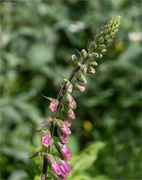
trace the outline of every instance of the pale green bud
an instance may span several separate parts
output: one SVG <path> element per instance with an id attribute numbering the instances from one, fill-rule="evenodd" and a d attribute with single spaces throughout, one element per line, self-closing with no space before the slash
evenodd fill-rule
<path id="1" fill-rule="evenodd" d="M 99 56 L 99 54 L 97 53 L 91 53 L 89 56 L 89 57 L 94 58 L 98 58 Z"/>
<path id="2" fill-rule="evenodd" d="M 99 43 L 102 44 L 104 42 L 104 38 L 102 37 L 99 38 Z"/>
<path id="3" fill-rule="evenodd" d="M 81 57 L 84 58 L 87 56 L 87 53 L 85 49 L 82 49 L 81 52 Z"/>
<path id="4" fill-rule="evenodd" d="M 95 69 L 94 68 L 90 66 L 89 68 L 88 66 L 87 73 L 92 74 L 96 73 L 95 72 Z"/>
<path id="5" fill-rule="evenodd" d="M 86 65 L 81 65 L 80 69 L 83 74 L 86 74 L 87 70 L 87 69 Z"/>
<path id="6" fill-rule="evenodd" d="M 75 75 L 78 81 L 84 84 L 87 84 L 87 80 L 86 80 L 85 76 L 84 76 L 81 74 L 75 73 Z"/>

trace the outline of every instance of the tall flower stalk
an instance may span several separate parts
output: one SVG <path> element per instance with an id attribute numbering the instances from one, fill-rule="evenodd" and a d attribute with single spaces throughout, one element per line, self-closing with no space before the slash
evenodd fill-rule
<path id="1" fill-rule="evenodd" d="M 50 101 L 49 109 L 52 113 L 52 116 L 47 118 L 42 124 L 46 123 L 50 124 L 48 130 L 39 130 L 36 132 L 42 132 L 41 145 L 46 148 L 44 153 L 40 151 L 30 158 L 38 157 L 37 156 L 43 155 L 43 160 L 42 169 L 41 180 L 52 179 L 46 176 L 50 173 L 54 180 L 66 180 L 65 176 L 71 172 L 71 169 L 69 165 L 66 161 L 72 159 L 72 156 L 66 144 L 68 141 L 68 137 L 71 133 L 70 129 L 71 121 L 70 119 L 75 119 L 75 115 L 73 109 L 77 108 L 77 104 L 71 94 L 73 89 L 77 91 L 83 92 L 85 90 L 85 86 L 84 86 L 87 82 L 85 75 L 86 73 L 91 74 L 95 74 L 95 67 L 99 64 L 95 61 L 103 57 L 107 51 L 107 47 L 112 44 L 113 40 L 115 37 L 118 30 L 120 23 L 121 17 L 120 15 L 110 20 L 107 25 L 102 26 L 101 32 L 95 36 L 91 42 L 88 42 L 87 51 L 84 49 L 81 50 L 81 52 L 77 51 L 80 55 L 80 60 L 78 60 L 76 56 L 73 54 L 69 60 L 69 63 L 72 69 L 70 76 L 68 78 L 62 77 L 65 81 L 61 88 L 59 93 L 56 99 L 44 96 L 42 96 Z M 50 147 L 54 144 L 59 154 L 54 154 L 50 153 Z M 54 137 L 54 127 L 57 126 L 58 137 Z M 64 95 L 66 99 L 66 104 L 63 104 L 61 101 Z M 47 172 L 49 165 L 51 169 L 51 172 Z M 60 119 L 56 118 L 58 111 Z M 59 109 L 60 106 L 60 111 Z"/>

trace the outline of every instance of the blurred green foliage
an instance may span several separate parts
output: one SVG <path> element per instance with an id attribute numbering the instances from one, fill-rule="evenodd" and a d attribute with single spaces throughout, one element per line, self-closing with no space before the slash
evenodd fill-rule
<path id="1" fill-rule="evenodd" d="M 86 48 L 88 39 L 91 40 L 94 34 L 100 31 L 100 27 L 110 19 L 118 15 L 122 15 L 122 21 L 118 35 L 113 45 L 109 47 L 108 53 L 105 57 L 98 61 L 99 65 L 96 69 L 96 75 L 87 75 L 88 82 L 86 86 L 86 91 L 82 93 L 74 92 L 73 93 L 78 105 L 76 112 L 76 121 L 74 119 L 71 127 L 72 133 L 68 145 L 73 155 L 73 160 L 69 162 L 72 168 L 72 174 L 67 178 L 71 180 L 119 180 L 138 180 L 142 179 L 141 150 L 141 113 L 140 109 L 141 101 L 141 51 L 140 42 L 142 39 L 140 32 L 140 14 L 141 0 L 109 0 L 105 1 L 99 0 L 92 0 L 82 1 L 74 0 L 44 1 L 40 0 L 34 1 L 27 0 L 7 1 L 3 0 L 0 5 L 1 13 L 1 55 L 0 65 L 1 77 L 0 81 L 1 89 L 1 98 L 0 102 L 1 122 L 0 136 L 1 140 L 1 179 L 17 180 L 40 179 L 41 167 L 35 172 L 36 165 L 42 162 L 42 156 L 32 160 L 27 159 L 37 151 L 43 150 L 40 144 L 41 135 L 34 132 L 35 129 L 48 128 L 38 124 L 51 114 L 48 109 L 49 102 L 42 98 L 40 94 L 42 93 L 51 97 L 56 97 L 60 88 L 56 81 L 63 82 L 59 74 L 68 77 L 71 71 L 67 59 L 73 54 L 77 54 L 75 48 L 79 50 Z"/>

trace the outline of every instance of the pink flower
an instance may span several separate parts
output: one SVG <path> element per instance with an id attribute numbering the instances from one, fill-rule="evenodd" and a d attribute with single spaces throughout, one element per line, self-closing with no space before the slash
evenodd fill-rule
<path id="1" fill-rule="evenodd" d="M 64 134 L 68 135 L 71 134 L 70 128 L 61 120 L 58 119 L 57 121 L 57 125 L 61 130 Z"/>
<path id="2" fill-rule="evenodd" d="M 47 131 L 47 133 L 43 133 L 42 135 L 41 142 L 42 146 L 47 147 L 49 146 L 51 141 L 50 140 L 50 135 Z"/>
<path id="3" fill-rule="evenodd" d="M 66 134 L 62 133 L 62 135 L 59 135 L 59 137 L 62 142 L 63 143 L 67 143 L 68 141 L 68 136 Z"/>
<path id="4" fill-rule="evenodd" d="M 61 170 L 56 160 L 55 159 L 54 163 L 51 164 L 51 168 L 54 173 L 58 175 L 62 174 L 61 173 Z"/>
<path id="5" fill-rule="evenodd" d="M 51 112 L 55 111 L 58 105 L 58 101 L 57 100 L 53 100 L 50 102 L 49 109 Z"/>
<path id="6" fill-rule="evenodd" d="M 72 156 L 68 148 L 64 143 L 60 150 L 62 154 L 64 159 L 69 160 L 73 159 L 72 158 Z"/>
<path id="7" fill-rule="evenodd" d="M 60 164 L 60 168 L 65 175 L 69 174 L 71 171 L 71 169 L 69 165 L 65 160 L 61 160 L 62 164 L 61 166 Z"/>

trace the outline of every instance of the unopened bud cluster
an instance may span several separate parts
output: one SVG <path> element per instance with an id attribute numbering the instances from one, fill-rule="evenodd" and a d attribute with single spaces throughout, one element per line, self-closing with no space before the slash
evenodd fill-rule
<path id="1" fill-rule="evenodd" d="M 71 125 L 71 119 L 75 119 L 75 115 L 74 110 L 77 106 L 76 102 L 71 94 L 73 89 L 81 92 L 85 91 L 85 84 L 87 84 L 87 81 L 85 77 L 85 73 L 91 74 L 95 74 L 95 68 L 98 64 L 95 60 L 102 58 L 107 51 L 107 47 L 112 43 L 117 31 L 120 24 L 121 16 L 118 16 L 110 21 L 109 21 L 107 25 L 103 26 L 101 32 L 95 36 L 91 42 L 88 42 L 87 51 L 83 48 L 80 53 L 78 50 L 80 57 L 79 61 L 76 56 L 73 54 L 69 60 L 69 63 L 72 69 L 72 72 L 69 79 L 62 77 L 65 82 L 63 86 L 61 84 L 61 89 L 57 99 L 53 99 L 53 98 L 42 96 L 47 99 L 50 100 L 49 109 L 52 113 L 52 117 L 48 117 L 42 124 L 46 123 L 50 123 L 52 125 L 53 129 L 49 131 L 39 130 L 39 131 L 43 132 L 41 140 L 41 145 L 46 148 L 44 154 L 43 152 L 37 153 L 32 157 L 34 157 L 41 155 L 45 155 L 44 161 L 47 160 L 49 165 L 51 169 L 51 173 L 54 179 L 60 180 L 62 179 L 66 180 L 65 176 L 71 172 L 71 169 L 69 165 L 66 161 L 69 161 L 73 158 L 66 144 L 69 138 L 68 137 L 71 133 L 70 127 Z M 50 147 L 54 144 L 58 154 L 54 155 L 50 151 Z M 53 136 L 54 125 L 58 126 L 57 127 L 57 131 L 58 137 Z M 61 99 L 65 95 L 66 104 L 61 103 Z M 59 109 L 60 106 L 60 111 Z"/>

